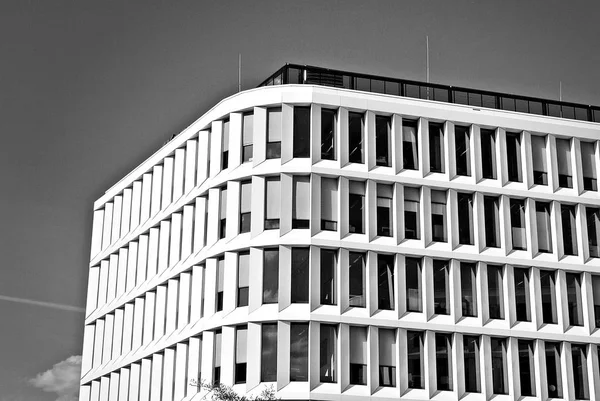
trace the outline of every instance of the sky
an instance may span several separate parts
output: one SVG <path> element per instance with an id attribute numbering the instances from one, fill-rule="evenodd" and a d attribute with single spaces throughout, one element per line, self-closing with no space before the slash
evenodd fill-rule
<path id="1" fill-rule="evenodd" d="M 425 35 L 429 36 L 431 82 L 557 99 L 561 81 L 564 100 L 600 106 L 599 1 L 518 0 L 286 1 L 174 1 L 0 0 L 0 290 L 0 401 L 69 401 L 75 398 L 81 352 L 93 202 L 122 177 L 223 98 L 237 92 L 238 54 L 243 58 L 243 88 L 254 87 L 286 62 L 312 65 L 417 80 L 425 80 Z"/>

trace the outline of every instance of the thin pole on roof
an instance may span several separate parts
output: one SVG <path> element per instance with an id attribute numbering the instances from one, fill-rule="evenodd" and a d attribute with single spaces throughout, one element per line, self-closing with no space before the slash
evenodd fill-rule
<path id="1" fill-rule="evenodd" d="M 428 35 L 426 35 L 426 79 L 427 83 L 430 83 L 430 79 L 429 60 L 429 44 Z"/>
<path id="2" fill-rule="evenodd" d="M 238 92 L 241 92 L 242 88 L 242 57 L 241 53 L 239 53 L 238 62 Z"/>
<path id="3" fill-rule="evenodd" d="M 562 101 L 562 81 L 559 81 L 559 101 L 563 102 Z"/>

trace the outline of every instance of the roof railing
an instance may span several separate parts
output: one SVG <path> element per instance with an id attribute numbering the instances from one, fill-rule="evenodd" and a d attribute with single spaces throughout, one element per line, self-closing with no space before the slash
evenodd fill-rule
<path id="1" fill-rule="evenodd" d="M 265 86 L 291 84 L 298 84 L 317 85 L 363 91 L 405 97 L 422 99 L 480 107 L 548 116 L 600 123 L 600 107 L 503 93 L 415 81 L 336 70 L 313 66 L 293 64 L 286 64 L 259 85 L 259 87 Z"/>

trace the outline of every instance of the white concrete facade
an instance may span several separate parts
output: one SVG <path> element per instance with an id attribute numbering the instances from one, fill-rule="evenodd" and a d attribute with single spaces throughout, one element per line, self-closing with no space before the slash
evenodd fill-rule
<path id="1" fill-rule="evenodd" d="M 600 315 L 600 261 L 593 243 L 597 228 L 590 224 L 600 206 L 598 191 L 585 189 L 600 175 L 600 124 L 310 85 L 282 85 L 247 90 L 223 100 L 95 201 L 84 339 L 80 401 L 201 400 L 192 379 L 214 382 L 215 378 L 241 392 L 256 394 L 265 386 L 274 385 L 281 399 L 350 400 L 366 398 L 418 400 L 545 400 L 549 398 L 600 400 Z M 310 107 L 308 157 L 295 157 L 295 108 Z M 322 110 L 335 110 L 334 160 L 322 160 Z M 352 112 L 362 114 L 362 163 L 350 162 L 349 116 Z M 469 176 L 457 174 L 456 136 L 466 126 Z M 265 372 L 265 326 L 276 329 L 275 376 Z M 489 179 L 483 170 L 482 130 L 493 133 L 494 177 Z M 378 165 L 377 116 L 389 119 L 386 166 Z M 294 270 L 294 250 L 308 251 L 306 298 Z M 405 126 L 415 123 L 416 169 L 406 169 Z M 430 123 L 441 123 L 441 170 L 431 161 Z M 331 297 L 324 303 L 325 254 L 333 250 Z M 245 117 L 252 113 L 252 160 L 244 163 Z M 389 232 L 382 236 L 377 218 L 381 205 L 390 205 Z M 518 171 L 507 161 L 512 148 L 506 133 L 518 135 Z M 470 360 L 477 367 L 475 380 L 465 367 L 467 341 L 476 345 Z M 280 157 L 268 158 L 274 131 L 280 129 Z M 547 357 L 556 344 L 556 379 L 550 379 Z M 300 348 L 291 343 L 299 323 L 308 324 Z M 492 215 L 498 244 L 490 247 L 486 232 Z M 292 367 L 297 359 L 308 358 L 306 379 Z M 565 226 L 572 209 L 574 240 L 567 245 Z M 544 162 L 533 158 L 540 135 L 544 138 Z M 362 199 L 362 229 L 355 225 L 356 199 Z M 410 233 L 407 217 L 416 205 L 416 235 Z M 384 279 L 378 266 L 383 257 L 392 264 Z M 237 363 L 248 364 L 244 382 L 240 383 Z M 334 345 L 323 351 L 325 334 L 333 332 Z M 485 200 L 494 198 L 497 211 L 489 215 Z M 265 262 L 276 249 L 276 270 Z M 250 183 L 250 200 L 243 199 L 245 184 Z M 536 184 L 542 167 L 547 184 Z M 249 269 L 247 277 L 240 273 L 241 259 Z M 324 219 L 336 224 L 333 230 L 324 229 Z M 445 241 L 438 240 L 434 225 L 444 233 Z M 248 230 L 243 229 L 246 213 L 250 213 Z M 406 267 L 418 260 L 417 271 Z M 561 186 L 568 175 L 571 188 Z M 299 228 L 305 215 L 309 227 Z M 497 289 L 489 287 L 497 274 Z M 520 182 L 509 179 L 518 172 Z M 246 337 L 245 348 L 237 339 Z"/>

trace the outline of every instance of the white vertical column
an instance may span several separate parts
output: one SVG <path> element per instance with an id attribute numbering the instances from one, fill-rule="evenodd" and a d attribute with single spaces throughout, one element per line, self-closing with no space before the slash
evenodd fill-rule
<path id="1" fill-rule="evenodd" d="M 122 354 L 125 355 L 131 351 L 132 347 L 132 341 L 134 313 L 134 303 L 129 303 L 125 304 L 124 309 L 123 327 L 122 348 Z"/>
<path id="2" fill-rule="evenodd" d="M 104 218 L 104 209 L 94 211 L 92 230 L 92 237 L 90 255 L 90 259 L 92 259 L 101 251 L 102 247 L 103 228 Z"/>
<path id="3" fill-rule="evenodd" d="M 470 158 L 469 162 L 471 167 L 471 175 L 473 179 L 472 183 L 477 183 L 483 178 L 481 149 L 481 127 L 476 124 L 472 124 L 470 128 L 470 136 L 469 140 L 470 152 Z"/>
<path id="4" fill-rule="evenodd" d="M 238 234 L 239 230 L 240 208 L 240 196 L 241 186 L 239 181 L 229 181 L 227 184 L 226 214 L 227 218 L 226 231 L 226 240 L 228 241 L 233 238 Z"/>
<path id="5" fill-rule="evenodd" d="M 186 395 L 186 390 L 190 383 L 189 382 L 187 373 L 186 369 L 188 361 L 187 357 L 188 349 L 188 343 L 178 343 L 176 346 L 176 353 L 175 360 L 174 377 L 173 400 L 179 400 L 183 399 Z"/>
<path id="6" fill-rule="evenodd" d="M 340 107 L 338 110 L 337 121 L 337 137 L 335 138 L 336 154 L 336 159 L 340 161 L 340 166 L 343 167 L 348 164 L 349 156 L 348 141 L 348 109 L 344 107 Z"/>
<path id="7" fill-rule="evenodd" d="M 131 210 L 130 215 L 131 213 L 130 229 L 133 230 L 139 226 L 140 220 L 141 203 L 142 191 L 142 181 L 138 180 L 133 183 L 132 190 Z"/>
<path id="8" fill-rule="evenodd" d="M 204 331 L 202 335 L 202 345 L 201 376 L 201 380 L 206 382 L 212 384 L 214 379 L 213 376 L 214 371 L 213 367 L 214 359 L 214 339 L 215 335 L 213 331 Z M 260 342 L 256 342 L 257 345 Z"/>
<path id="9" fill-rule="evenodd" d="M 173 213 L 171 216 L 170 240 L 169 259 L 169 265 L 170 267 L 176 264 L 181 258 L 180 252 L 181 248 L 182 224 L 182 213 Z"/>
<path id="10" fill-rule="evenodd" d="M 213 315 L 216 311 L 216 294 L 217 272 L 217 259 L 213 258 L 206 259 L 206 272 L 205 276 L 206 282 L 204 286 L 205 291 L 204 298 L 205 302 L 204 309 L 204 315 L 209 316 Z"/>
<path id="11" fill-rule="evenodd" d="M 186 158 L 186 151 L 183 147 L 175 150 L 174 168 L 173 181 L 173 201 L 177 201 L 184 193 L 184 177 Z"/>
<path id="12" fill-rule="evenodd" d="M 122 197 L 123 196 L 119 195 L 114 197 L 113 204 L 112 229 L 111 230 L 111 243 L 115 243 L 120 237 L 121 231 L 121 227 L 122 201 Z"/>
<path id="13" fill-rule="evenodd" d="M 109 396 L 110 380 L 109 376 L 104 376 L 100 378 L 100 385 L 99 400 L 102 401 L 109 401 Z"/>
<path id="14" fill-rule="evenodd" d="M 107 297 L 106 301 L 110 304 L 115 298 L 117 281 L 118 263 L 118 256 L 115 254 L 111 254 L 109 260 L 108 274 L 107 289 Z"/>
<path id="15" fill-rule="evenodd" d="M 199 337 L 190 337 L 188 344 L 188 353 L 187 374 L 185 383 L 186 389 L 186 395 L 194 394 L 198 391 L 198 387 L 195 389 L 188 384 L 193 383 L 199 384 L 200 377 L 200 373 L 199 368 L 201 365 L 201 361 L 202 343 Z"/>
<path id="16" fill-rule="evenodd" d="M 197 159 L 196 182 L 196 186 L 200 186 L 208 177 L 209 172 L 210 152 L 210 131 L 200 131 L 198 135 Z"/>
<path id="17" fill-rule="evenodd" d="M 90 401 L 91 391 L 91 386 L 92 385 L 88 384 L 86 385 L 80 386 L 78 401 Z"/>
<path id="18" fill-rule="evenodd" d="M 125 268 L 127 273 L 126 274 L 126 281 L 125 292 L 127 293 L 131 291 L 136 285 L 137 264 L 138 248 L 138 243 L 132 240 L 129 244 L 127 255 L 127 260 Z"/>
<path id="19" fill-rule="evenodd" d="M 235 326 L 223 326 L 222 331 L 221 363 L 221 383 L 231 386 L 234 384 L 235 349 Z"/>
<path id="20" fill-rule="evenodd" d="M 144 223 L 150 216 L 151 210 L 152 186 L 152 173 L 150 172 L 143 175 L 141 191 L 140 219 L 140 223 Z"/>
<path id="21" fill-rule="evenodd" d="M 142 343 L 146 345 L 152 342 L 153 338 L 154 314 L 156 302 L 156 295 L 154 291 L 145 292 L 144 311 L 143 325 L 142 338 Z"/>
<path id="22" fill-rule="evenodd" d="M 161 205 L 162 186 L 163 166 L 161 165 L 157 165 L 153 167 L 152 178 L 152 192 L 150 206 L 150 216 L 154 216 L 160 211 Z"/>
<path id="23" fill-rule="evenodd" d="M 170 225 L 170 221 L 160 221 L 160 233 L 158 253 L 158 265 L 157 272 L 159 276 L 163 271 L 167 269 L 169 262 L 169 255 Z"/>
<path id="24" fill-rule="evenodd" d="M 277 325 L 277 374 L 276 387 L 278 391 L 290 383 L 290 323 L 288 322 L 279 321 Z"/>
<path id="25" fill-rule="evenodd" d="M 140 375 L 139 396 L 139 400 L 150 400 L 150 391 L 152 367 L 152 359 L 144 358 L 141 362 Z"/>
<path id="26" fill-rule="evenodd" d="M 110 375 L 109 398 L 108 396 L 109 401 L 118 401 L 119 385 L 119 373 L 113 371 Z"/>
<path id="27" fill-rule="evenodd" d="M 177 279 L 169 279 L 167 286 L 166 315 L 165 328 L 165 334 L 169 335 L 175 331 L 177 322 L 177 313 L 183 313 L 186 311 L 179 311 L 177 307 L 178 290 L 179 284 Z"/>
<path id="28" fill-rule="evenodd" d="M 311 147 L 310 151 L 312 164 L 316 163 L 321 160 L 321 145 L 322 141 L 321 132 L 321 106 L 317 104 L 312 104 L 310 111 L 310 129 Z M 339 147 L 339 142 L 336 140 L 334 140 L 334 144 Z"/>
<path id="29" fill-rule="evenodd" d="M 154 331 L 155 335 L 154 338 L 155 340 L 162 337 L 165 333 L 165 315 L 167 292 L 167 287 L 164 285 L 159 285 L 156 289 L 156 303 L 154 319 Z"/>
<path id="30" fill-rule="evenodd" d="M 115 297 L 118 298 L 125 293 L 125 287 L 126 287 L 128 271 L 127 272 L 128 252 L 128 248 L 120 248 L 119 250 L 117 274 L 116 291 Z"/>
<path id="31" fill-rule="evenodd" d="M 102 356 L 104 336 L 104 319 L 97 319 L 95 322 L 94 350 L 92 366 L 95 368 L 99 367 L 102 363 Z"/>
<path id="32" fill-rule="evenodd" d="M 370 396 L 375 393 L 379 386 L 379 331 L 377 327 L 373 326 L 368 326 L 367 339 L 367 364 L 368 362 L 367 371 L 369 372 L 367 378 L 367 384 L 369 391 Z"/>
<path id="33" fill-rule="evenodd" d="M 142 343 L 142 336 L 144 313 L 144 298 L 136 298 L 135 300 L 133 316 L 132 346 L 132 350 L 138 350 Z"/>
<path id="34" fill-rule="evenodd" d="M 173 401 L 173 394 L 174 390 L 173 385 L 174 378 L 175 358 L 175 349 L 171 348 L 166 348 L 164 351 L 163 361 L 162 384 L 162 392 L 161 401 Z"/>
<path id="35" fill-rule="evenodd" d="M 181 259 L 184 260 L 191 254 L 192 250 L 194 235 L 194 205 L 186 205 L 183 209 L 182 223 L 181 254 Z"/>
<path id="36" fill-rule="evenodd" d="M 99 380 L 95 380 L 91 382 L 90 400 L 99 400 L 100 388 L 100 382 Z"/>
<path id="37" fill-rule="evenodd" d="M 203 269 L 202 266 L 195 265 L 192 269 L 192 287 L 190 305 L 190 319 L 192 323 L 198 321 L 201 317 L 201 304 L 202 296 L 201 292 L 203 287 L 202 284 L 202 273 Z"/>
<path id="38" fill-rule="evenodd" d="M 121 351 L 122 343 L 123 328 L 124 316 L 124 310 L 120 308 L 115 310 L 114 315 L 114 324 L 112 344 L 112 358 L 113 360 L 117 358 L 122 355 L 122 349 Z"/>
<path id="39" fill-rule="evenodd" d="M 135 286 L 140 285 L 146 280 L 147 276 L 148 261 L 149 249 L 149 239 L 148 235 L 140 235 L 139 237 L 137 266 L 136 273 L 136 281 Z"/>
<path id="40" fill-rule="evenodd" d="M 242 119 L 243 114 L 238 112 L 239 113 L 230 113 L 229 141 L 228 159 L 229 168 L 233 169 L 237 167 L 241 164 L 242 160 Z"/>
<path id="41" fill-rule="evenodd" d="M 223 121 L 218 120 L 212 122 L 210 134 L 211 138 L 210 145 L 210 177 L 214 177 L 221 171 L 222 153 L 222 141 L 223 125 Z"/>
<path id="42" fill-rule="evenodd" d="M 139 363 L 133 363 L 130 368 L 129 387 L 129 391 L 128 395 L 129 397 L 127 401 L 134 401 L 139 399 L 140 387 L 140 373 L 141 367 Z"/>
<path id="43" fill-rule="evenodd" d="M 219 219 L 220 215 L 219 211 L 220 203 L 220 188 L 210 188 L 208 196 L 208 209 L 207 234 L 207 239 L 206 244 L 209 246 L 214 244 L 219 238 L 219 226 L 220 222 Z"/>
<path id="44" fill-rule="evenodd" d="M 102 250 L 105 250 L 111 243 L 112 218 L 113 210 L 113 205 L 110 201 L 104 205 L 104 215 L 102 241 Z"/>
<path id="45" fill-rule="evenodd" d="M 371 111 L 366 111 L 365 116 L 363 141 L 364 147 L 365 161 L 368 171 L 374 168 L 376 164 L 376 154 L 375 131 L 375 114 Z"/>
<path id="46" fill-rule="evenodd" d="M 97 307 L 100 308 L 106 304 L 107 300 L 108 277 L 109 273 L 109 261 L 104 260 L 100 262 L 98 297 Z"/>
<path id="47" fill-rule="evenodd" d="M 113 334 L 114 324 L 114 314 L 107 314 L 105 317 L 104 328 L 104 332 L 103 334 L 104 338 L 103 342 L 102 359 L 102 363 L 104 364 L 111 360 L 112 355 L 111 354 Z"/>
<path id="48" fill-rule="evenodd" d="M 256 387 L 260 383 L 261 367 L 260 363 L 261 359 L 261 348 L 258 346 L 249 346 L 247 349 L 247 367 L 254 367 L 247 370 L 247 376 L 246 387 L 248 391 Z M 247 338 L 248 344 L 261 344 L 261 325 L 257 323 L 248 323 L 248 329 Z"/>
<path id="49" fill-rule="evenodd" d="M 365 217 L 365 232 L 369 241 L 372 241 L 377 235 L 377 183 L 372 180 L 367 180 L 365 184 L 365 205 L 364 209 Z"/>
<path id="50" fill-rule="evenodd" d="M 561 349 L 561 369 L 563 388 L 563 399 L 568 400 L 574 400 L 575 398 L 574 376 L 573 372 L 572 353 L 571 343 L 567 342 L 563 342 Z"/>
<path id="51" fill-rule="evenodd" d="M 366 271 L 365 278 L 366 304 L 368 315 L 371 316 L 378 310 L 378 296 L 379 296 L 377 287 L 378 285 L 377 278 L 378 278 L 377 255 L 375 252 L 370 251 L 366 253 L 365 269 Z"/>
<path id="52" fill-rule="evenodd" d="M 522 167 L 523 171 L 522 172 L 523 182 L 528 190 L 530 188 L 533 186 L 533 171 L 531 135 L 529 131 L 523 131 L 522 134 L 521 153 Z"/>
<path id="53" fill-rule="evenodd" d="M 82 353 L 81 372 L 82 377 L 91 369 L 93 365 L 94 347 L 94 338 L 96 325 L 92 323 L 92 324 L 85 325 L 84 332 Z"/>
<path id="54" fill-rule="evenodd" d="M 163 178 L 162 187 L 162 200 L 161 209 L 165 209 L 172 202 L 173 198 L 173 183 L 174 161 L 174 157 L 166 157 L 164 160 Z"/>
<path id="55" fill-rule="evenodd" d="M 496 159 L 497 177 L 499 181 L 502 186 L 506 185 L 508 181 L 507 150 L 506 145 L 506 131 L 502 128 L 498 128 L 496 131 Z"/>
<path id="56" fill-rule="evenodd" d="M 445 179 L 449 181 L 451 177 L 452 179 L 456 174 L 456 168 L 455 135 L 455 125 L 450 121 L 446 121 L 443 125 L 443 133 L 444 131 L 443 139 L 443 150 L 446 154 L 442 153 L 442 157 L 444 162 L 443 166 Z"/>
<path id="57" fill-rule="evenodd" d="M 177 329 L 181 329 L 186 326 L 189 322 L 189 316 L 191 308 L 190 300 L 190 296 L 191 274 L 188 272 L 182 272 L 179 277 L 179 296 L 177 308 L 178 312 L 178 316 Z"/>
<path id="58" fill-rule="evenodd" d="M 427 374 L 426 372 L 434 372 L 436 367 L 436 355 L 435 332 L 429 331 L 424 332 L 424 363 L 425 383 L 425 390 L 428 395 L 428 397 L 432 397 L 436 391 L 437 387 L 437 376 L 432 374 Z"/>
<path id="59" fill-rule="evenodd" d="M 191 139 L 186 142 L 186 149 L 185 172 L 184 189 L 184 193 L 188 193 L 190 191 L 195 187 L 196 183 L 196 171 L 197 153 L 197 149 L 198 139 Z"/>
<path id="60" fill-rule="evenodd" d="M 394 114 L 390 117 L 392 118 L 391 131 L 391 164 L 394 174 L 398 174 L 402 168 L 402 118 L 399 114 Z"/>
<path id="61" fill-rule="evenodd" d="M 129 382 L 129 378 L 130 368 L 121 368 L 119 374 L 119 384 L 118 397 L 118 401 L 128 401 Z"/>
<path id="62" fill-rule="evenodd" d="M 253 166 L 255 167 L 264 162 L 266 158 L 267 118 L 267 109 L 263 107 L 254 107 L 253 120 Z"/>
<path id="63" fill-rule="evenodd" d="M 265 205 L 265 177 L 253 176 L 251 186 L 252 190 L 251 201 L 251 205 Z M 251 213 L 251 237 L 253 238 L 264 232 L 264 227 L 265 207 L 255 207 Z"/>
<path id="64" fill-rule="evenodd" d="M 234 311 L 236 307 L 237 277 L 237 272 L 238 254 L 234 252 L 226 252 L 224 256 L 224 275 L 225 279 L 223 285 L 224 294 L 223 311 L 223 315 L 227 315 L 229 313 Z"/>
<path id="65" fill-rule="evenodd" d="M 281 105 L 282 110 L 281 114 L 282 118 L 281 133 L 281 163 L 283 164 L 293 159 L 293 131 L 294 109 L 292 105 L 286 104 Z"/>
<path id="66" fill-rule="evenodd" d="M 291 267 L 292 259 L 291 255 L 292 251 L 291 247 L 281 246 L 279 247 L 278 290 L 278 307 L 280 312 L 291 305 Z"/>
<path id="67" fill-rule="evenodd" d="M 99 285 L 100 267 L 95 265 L 88 270 L 88 281 L 86 301 L 86 317 L 90 315 L 96 308 L 98 303 L 98 295 Z"/>
<path id="68" fill-rule="evenodd" d="M 207 222 L 207 215 L 206 211 L 207 203 L 207 197 L 198 197 L 195 201 L 194 214 L 195 212 L 194 223 L 193 248 L 193 252 L 195 253 L 201 250 L 206 242 L 205 230 Z"/>
<path id="69" fill-rule="evenodd" d="M 161 401 L 162 377 L 162 373 L 163 361 L 164 355 L 160 354 L 153 354 L 152 357 L 151 377 L 150 388 L 150 401 Z"/>

